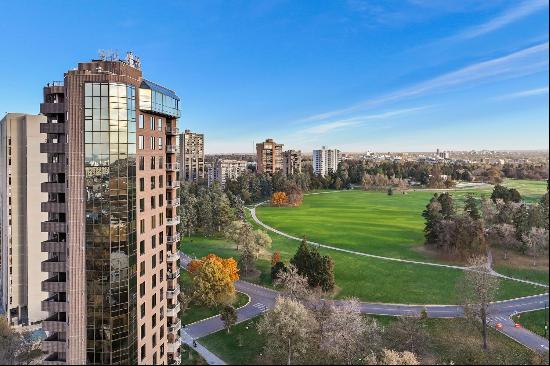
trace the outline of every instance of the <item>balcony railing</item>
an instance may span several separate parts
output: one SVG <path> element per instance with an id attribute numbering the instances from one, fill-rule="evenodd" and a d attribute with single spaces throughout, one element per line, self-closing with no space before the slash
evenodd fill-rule
<path id="1" fill-rule="evenodd" d="M 166 134 L 169 135 L 178 135 L 179 133 L 179 129 L 176 127 L 166 127 Z"/>
<path id="2" fill-rule="evenodd" d="M 181 328 L 181 321 L 178 317 L 178 320 L 174 323 L 168 326 L 168 330 L 170 333 L 177 334 L 177 333 Z"/>
<path id="3" fill-rule="evenodd" d="M 179 243 L 180 239 L 180 234 L 181 233 L 177 232 L 173 235 L 165 237 L 167 238 L 167 243 Z"/>
<path id="4" fill-rule="evenodd" d="M 177 146 L 173 145 L 166 145 L 166 152 L 169 153 L 176 153 L 177 151 Z"/>
<path id="5" fill-rule="evenodd" d="M 172 218 L 167 218 L 166 221 L 167 225 L 176 225 L 180 224 L 180 217 L 178 216 L 176 216 Z"/>
<path id="6" fill-rule="evenodd" d="M 167 261 L 170 262 L 174 262 L 178 260 L 180 258 L 179 253 L 179 252 L 172 253 L 168 252 L 167 255 Z"/>
<path id="7" fill-rule="evenodd" d="M 181 292 L 178 286 L 174 289 L 168 289 L 166 294 L 168 299 L 177 299 L 177 297 L 180 293 Z"/>
<path id="8" fill-rule="evenodd" d="M 176 163 L 166 163 L 166 171 L 178 171 L 180 167 L 180 165 L 177 161 Z"/>
<path id="9" fill-rule="evenodd" d="M 175 198 L 177 199 L 169 199 L 166 201 L 168 209 L 169 208 L 175 208 L 179 206 L 180 206 L 180 198 Z"/>
<path id="10" fill-rule="evenodd" d="M 169 280 L 173 280 L 178 278 L 179 276 L 180 278 L 180 271 L 177 271 L 173 272 L 167 274 L 167 279 Z"/>
<path id="11" fill-rule="evenodd" d="M 177 317 L 179 312 L 180 312 L 180 305 L 178 302 L 175 306 L 169 307 L 168 306 L 166 315 L 169 317 Z"/>
<path id="12" fill-rule="evenodd" d="M 180 181 L 174 180 L 176 181 L 168 181 L 166 186 L 168 190 L 169 189 L 176 189 L 180 188 Z"/>

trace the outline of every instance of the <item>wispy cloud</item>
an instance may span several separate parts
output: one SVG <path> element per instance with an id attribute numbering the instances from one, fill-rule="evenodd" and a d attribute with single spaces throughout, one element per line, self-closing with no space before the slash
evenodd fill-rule
<path id="1" fill-rule="evenodd" d="M 544 95 L 549 93 L 549 88 L 548 86 L 546 87 L 536 88 L 517 92 L 494 97 L 493 100 L 505 100 L 521 98 L 527 97 L 534 96 Z"/>
<path id="2" fill-rule="evenodd" d="M 507 55 L 474 64 L 439 76 L 396 91 L 388 94 L 366 100 L 348 107 L 313 115 L 303 118 L 299 122 L 319 121 L 359 111 L 389 103 L 420 96 L 439 91 L 449 91 L 464 85 L 471 86 L 477 83 L 506 79 L 528 75 L 548 69 L 548 60 L 547 56 L 549 44 L 546 42 L 511 53 Z"/>
<path id="3" fill-rule="evenodd" d="M 302 132 L 309 134 L 323 134 L 348 127 L 357 126 L 373 120 L 382 120 L 412 113 L 429 108 L 431 106 L 423 106 L 419 107 L 403 109 L 400 109 L 374 114 L 353 117 L 353 118 L 332 121 L 313 126 L 303 130 Z"/>
<path id="4" fill-rule="evenodd" d="M 521 2 L 518 6 L 509 9 L 495 18 L 492 19 L 485 23 L 471 27 L 457 34 L 446 39 L 447 40 L 465 40 L 475 38 L 488 33 L 495 31 L 534 13 L 548 7 L 548 0 L 530 0 Z"/>

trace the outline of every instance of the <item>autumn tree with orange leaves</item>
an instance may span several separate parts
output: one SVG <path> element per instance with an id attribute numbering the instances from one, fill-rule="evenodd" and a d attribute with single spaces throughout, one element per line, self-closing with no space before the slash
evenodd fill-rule
<path id="1" fill-rule="evenodd" d="M 222 258 L 210 253 L 209 255 L 200 259 L 191 261 L 187 267 L 192 279 L 192 295 L 194 300 L 209 307 L 213 307 L 221 305 L 231 305 L 235 300 L 236 293 L 234 284 L 239 278 L 237 263 L 233 258 Z"/>
<path id="2" fill-rule="evenodd" d="M 288 204 L 288 198 L 286 193 L 284 192 L 274 192 L 272 195 L 271 203 L 276 206 L 280 206 Z"/>

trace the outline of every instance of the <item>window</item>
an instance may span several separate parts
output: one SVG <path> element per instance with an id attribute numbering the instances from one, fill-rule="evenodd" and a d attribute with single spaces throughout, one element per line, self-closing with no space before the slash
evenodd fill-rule
<path id="1" fill-rule="evenodd" d="M 144 360 L 146 356 L 145 349 L 146 351 L 145 345 L 142 345 L 141 348 L 141 360 Z"/>
<path id="2" fill-rule="evenodd" d="M 145 294 L 145 282 L 144 282 L 140 284 L 140 297 L 143 297 Z"/>
<path id="3" fill-rule="evenodd" d="M 144 204 L 144 200 L 142 197 L 139 202 L 140 212 L 144 212 L 145 208 Z"/>
<path id="4" fill-rule="evenodd" d="M 153 269 L 156 268 L 156 254 L 152 256 L 151 261 L 151 265 Z"/>
<path id="5" fill-rule="evenodd" d="M 140 156 L 139 159 L 139 170 L 142 171 L 144 170 L 144 156 Z"/>
<path id="6" fill-rule="evenodd" d="M 145 273 L 145 262 L 141 262 L 140 265 L 140 276 L 143 276 Z"/>
<path id="7" fill-rule="evenodd" d="M 163 263 L 164 258 L 163 255 L 163 251 L 161 250 L 159 254 L 159 262 L 162 263 Z"/>
<path id="8" fill-rule="evenodd" d="M 160 293 L 160 301 L 163 301 L 164 299 L 164 293 L 163 288 L 161 288 Z M 164 317 L 163 308 L 161 308 L 161 311 L 160 313 L 161 321 Z"/>
<path id="9" fill-rule="evenodd" d="M 144 137 L 143 135 L 139 135 L 138 138 L 138 149 L 142 150 L 143 148 L 144 150 Z"/>
<path id="10" fill-rule="evenodd" d="M 145 303 L 141 304 L 141 318 L 143 319 L 145 316 L 145 304 L 143 304 Z"/>
<path id="11" fill-rule="evenodd" d="M 138 127 L 142 129 L 144 128 L 144 116 L 145 115 L 141 114 L 139 116 L 139 125 Z"/>
<path id="12" fill-rule="evenodd" d="M 164 307 L 161 307 L 159 312 L 160 316 L 160 317 L 161 322 L 164 318 Z M 163 289 L 162 288 L 160 292 L 161 302 L 163 299 Z M 163 337 L 163 327 L 164 327 L 161 323 L 161 340 Z"/>
<path id="13" fill-rule="evenodd" d="M 144 338 L 146 333 L 145 324 L 142 324 L 141 327 L 141 339 L 143 339 Z"/>
<path id="14" fill-rule="evenodd" d="M 156 247 L 156 235 L 153 235 L 151 238 L 151 243 L 152 249 L 155 249 Z"/>
<path id="15" fill-rule="evenodd" d="M 158 131 L 162 131 L 162 120 L 160 117 L 158 120 L 158 124 L 157 128 L 158 126 Z"/>
<path id="16" fill-rule="evenodd" d="M 155 121 L 154 117 L 151 116 L 150 119 L 150 128 L 151 130 L 155 130 Z"/>
<path id="17" fill-rule="evenodd" d="M 144 186 L 145 186 L 144 180 L 146 179 L 142 178 L 144 177 L 140 178 L 140 191 L 143 192 L 144 192 L 145 188 Z"/>
<path id="18" fill-rule="evenodd" d="M 159 197 L 159 207 L 162 207 L 163 205 L 163 194 L 160 194 Z"/>
<path id="19" fill-rule="evenodd" d="M 159 169 L 163 169 L 163 157 L 161 157 L 163 156 L 159 157 Z"/>
<path id="20" fill-rule="evenodd" d="M 145 243 L 143 239 L 141 242 L 140 240 L 140 253 L 141 255 L 145 254 Z"/>
<path id="21" fill-rule="evenodd" d="M 156 228 L 156 216 L 152 216 L 151 219 L 151 228 L 154 229 Z"/>
<path id="22" fill-rule="evenodd" d="M 145 223 L 144 219 L 141 219 L 140 222 L 140 234 L 144 234 L 145 232 Z"/>
<path id="23" fill-rule="evenodd" d="M 163 238 L 163 233 L 162 230 L 159 234 L 159 244 L 162 245 L 164 243 Z M 159 225 L 162 225 L 163 219 L 163 213 L 160 213 L 159 216 Z"/>
<path id="24" fill-rule="evenodd" d="M 151 198 L 151 209 L 155 209 L 156 207 L 156 198 L 157 197 L 153 196 Z"/>
<path id="25" fill-rule="evenodd" d="M 158 146 L 159 150 L 162 150 L 163 140 L 161 137 L 158 137 Z"/>
<path id="26" fill-rule="evenodd" d="M 154 328 L 156 325 L 157 320 L 156 319 L 156 314 L 153 314 L 152 319 L 152 327 Z M 155 302 L 156 304 L 156 296 L 155 298 L 156 294 L 155 296 L 154 294 L 153 299 Z"/>
<path id="27" fill-rule="evenodd" d="M 163 175 L 159 176 L 159 188 L 163 188 L 163 176 L 161 176 Z M 162 161 L 162 156 L 159 160 L 159 165 Z M 162 170 L 162 166 L 159 166 L 160 170 L 161 168 Z"/>
<path id="28" fill-rule="evenodd" d="M 162 268 L 160 271 L 160 281 L 162 282 L 164 279 L 164 271 Z M 162 292 L 163 292 L 161 288 L 161 301 L 163 300 L 162 296 Z"/>
<path id="29" fill-rule="evenodd" d="M 153 170 L 155 169 L 156 162 L 155 158 L 156 159 L 154 156 L 152 157 L 151 158 L 150 168 Z"/>
<path id="30" fill-rule="evenodd" d="M 151 182 L 150 181 L 151 186 L 151 190 L 155 189 L 156 187 L 156 178 L 155 176 L 151 176 L 150 180 Z"/>
<path id="31" fill-rule="evenodd" d="M 155 150 L 156 148 L 156 140 L 154 136 L 151 136 L 150 139 L 150 148 L 151 150 Z"/>
<path id="32" fill-rule="evenodd" d="M 156 351 L 153 355 L 153 361 L 152 363 L 153 365 L 157 365 L 157 354 Z M 156 336 L 154 336 L 154 341 L 155 339 L 153 347 L 157 346 L 156 345 Z"/>
<path id="33" fill-rule="evenodd" d="M 157 339 L 156 334 L 153 334 L 152 339 L 152 346 L 155 347 L 156 347 L 157 343 Z M 156 352 L 154 355 L 154 360 L 156 357 Z M 155 361 L 154 364 L 156 364 Z"/>
<path id="34" fill-rule="evenodd" d="M 155 273 L 152 278 L 152 288 L 155 288 L 157 284 L 157 278 Z"/>

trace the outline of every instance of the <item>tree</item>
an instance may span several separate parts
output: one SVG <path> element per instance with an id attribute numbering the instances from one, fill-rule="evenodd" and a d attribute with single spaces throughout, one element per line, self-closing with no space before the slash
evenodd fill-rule
<path id="1" fill-rule="evenodd" d="M 281 272 L 285 272 L 288 270 L 286 264 L 281 261 L 277 262 L 271 267 L 271 277 L 272 281 L 275 281 Z"/>
<path id="2" fill-rule="evenodd" d="M 417 354 L 424 352 L 428 341 L 428 335 L 426 328 L 425 319 L 422 317 L 400 317 L 394 322 L 393 322 L 386 328 L 385 333 L 386 344 L 389 344 L 390 348 L 399 351 L 408 351 Z"/>
<path id="3" fill-rule="evenodd" d="M 528 252 L 533 258 L 533 266 L 536 266 L 536 260 L 543 252 L 548 250 L 548 246 L 549 238 L 548 230 L 544 228 L 533 227 L 528 233 L 523 235 L 523 242 L 526 243 Z"/>
<path id="4" fill-rule="evenodd" d="M 334 264 L 332 260 L 329 256 L 323 256 L 319 253 L 317 248 L 310 246 L 304 238 L 301 243 L 295 255 L 291 260 L 291 264 L 295 265 L 300 275 L 307 277 L 310 287 L 320 287 L 323 291 L 328 292 L 334 290 Z"/>
<path id="5" fill-rule="evenodd" d="M 393 187 L 389 187 L 387 191 L 387 194 L 391 196 L 392 194 L 393 196 L 394 192 Z"/>
<path id="6" fill-rule="evenodd" d="M 222 304 L 233 304 L 235 297 L 235 291 L 234 282 L 239 279 L 237 264 L 233 258 L 224 259 L 210 253 L 209 255 L 199 260 L 193 260 L 189 263 L 187 268 L 191 276 L 193 291 L 193 299 L 209 307 L 213 307 Z"/>
<path id="7" fill-rule="evenodd" d="M 0 364 L 5 365 L 10 365 L 23 364 L 28 365 L 35 362 L 42 354 L 40 347 L 40 343 L 34 340 L 30 331 L 17 332 L 10 326 L 8 321 L 4 316 L 0 316 Z"/>
<path id="8" fill-rule="evenodd" d="M 280 206 L 288 204 L 288 198 L 285 192 L 275 192 L 272 194 L 271 203 L 271 204 L 276 206 Z"/>
<path id="9" fill-rule="evenodd" d="M 197 202 L 196 196 L 190 193 L 188 185 L 184 185 L 181 190 L 180 195 L 181 207 L 180 213 L 181 223 L 180 227 L 186 231 L 182 233 L 182 235 L 186 234 L 189 236 L 193 233 L 196 226 L 198 222 L 198 214 L 196 206 Z"/>
<path id="10" fill-rule="evenodd" d="M 266 343 L 264 349 L 264 353 L 273 360 L 275 364 L 285 363 L 289 365 L 293 363 L 297 363 L 300 359 L 306 356 L 311 346 L 311 340 L 315 335 L 318 328 L 318 324 L 312 313 L 299 302 L 290 298 L 278 297 L 273 309 L 265 314 L 260 320 L 257 325 L 259 334 L 265 337 Z"/>
<path id="11" fill-rule="evenodd" d="M 464 305 L 465 313 L 467 317 L 481 320 L 482 336 L 483 341 L 482 346 L 484 350 L 488 350 L 487 335 L 487 327 L 488 307 L 491 302 L 495 300 L 499 285 L 499 279 L 493 275 L 489 264 L 486 257 L 478 256 L 470 258 L 468 269 L 464 271 L 464 275 L 457 285 L 457 289 Z"/>
<path id="12" fill-rule="evenodd" d="M 230 333 L 230 328 L 234 325 L 236 324 L 238 317 L 237 310 L 231 305 L 227 305 L 225 306 L 224 306 L 220 314 L 220 318 L 224 324 L 228 334 Z"/>
<path id="13" fill-rule="evenodd" d="M 481 214 L 477 204 L 477 200 L 475 198 L 472 194 L 468 194 L 466 198 L 464 210 L 473 220 L 478 220 L 481 218 Z"/>
<path id="14" fill-rule="evenodd" d="M 425 218 L 426 222 L 424 230 L 425 236 L 425 243 L 429 245 L 434 245 L 439 243 L 437 227 L 439 223 L 443 220 L 443 216 L 441 212 L 442 207 L 440 202 L 437 199 L 437 194 L 432 198 L 424 211 L 423 210 L 422 216 Z"/>
<path id="15" fill-rule="evenodd" d="M 273 266 L 279 262 L 281 262 L 281 255 L 279 251 L 275 251 L 272 255 L 271 260 L 271 265 Z"/>
<path id="16" fill-rule="evenodd" d="M 454 205 L 454 201 L 452 197 L 453 196 L 448 193 L 443 193 L 436 197 L 438 201 L 441 205 L 441 213 L 446 220 L 450 219 L 454 216 L 455 212 Z"/>
<path id="17" fill-rule="evenodd" d="M 504 259 L 507 260 L 508 258 L 508 251 L 519 246 L 519 242 L 516 237 L 515 233 L 515 229 L 513 225 L 507 224 L 498 224 L 491 227 L 488 232 L 489 240 L 494 244 L 500 246 L 504 249 Z"/>
<path id="18" fill-rule="evenodd" d="M 271 247 L 272 241 L 271 237 L 264 231 L 260 229 L 257 229 L 254 233 L 254 243 L 257 251 L 256 255 L 256 259 L 261 250 L 269 249 Z"/>
<path id="19" fill-rule="evenodd" d="M 310 291 L 308 282 L 308 278 L 299 274 L 295 266 L 291 264 L 287 267 L 285 267 L 285 270 L 280 271 L 276 274 L 276 278 L 274 282 L 275 286 L 282 287 L 283 289 L 283 296 L 299 301 L 303 301 L 307 299 L 310 295 Z"/>
<path id="20" fill-rule="evenodd" d="M 517 203 L 521 201 L 521 195 L 517 190 L 513 188 L 509 189 L 499 184 L 495 185 L 495 186 L 491 195 L 491 198 L 495 204 L 498 199 L 502 199 L 505 203 L 512 202 Z"/>
<path id="21" fill-rule="evenodd" d="M 544 218 L 544 227 L 548 230 L 550 229 L 549 224 L 549 218 L 550 214 L 549 207 L 549 195 L 548 190 L 541 199 L 539 203 L 542 211 L 542 215 Z"/>
<path id="22" fill-rule="evenodd" d="M 296 207 L 301 205 L 303 200 L 303 192 L 301 187 L 297 184 L 293 182 L 292 182 L 287 185 L 286 193 L 288 198 L 288 203 L 291 205 Z"/>
<path id="23" fill-rule="evenodd" d="M 530 229 L 529 222 L 529 212 L 526 205 L 522 204 L 518 209 L 514 211 L 513 216 L 513 223 L 515 227 L 517 240 L 518 239 L 525 245 L 521 248 L 524 253 L 527 249 L 527 243 L 523 241 Z"/>
<path id="24" fill-rule="evenodd" d="M 377 357 L 375 354 L 371 354 L 366 360 L 366 365 L 418 365 L 420 364 L 416 357 L 413 353 L 406 351 L 401 353 L 393 350 L 383 349 L 381 354 Z"/>

